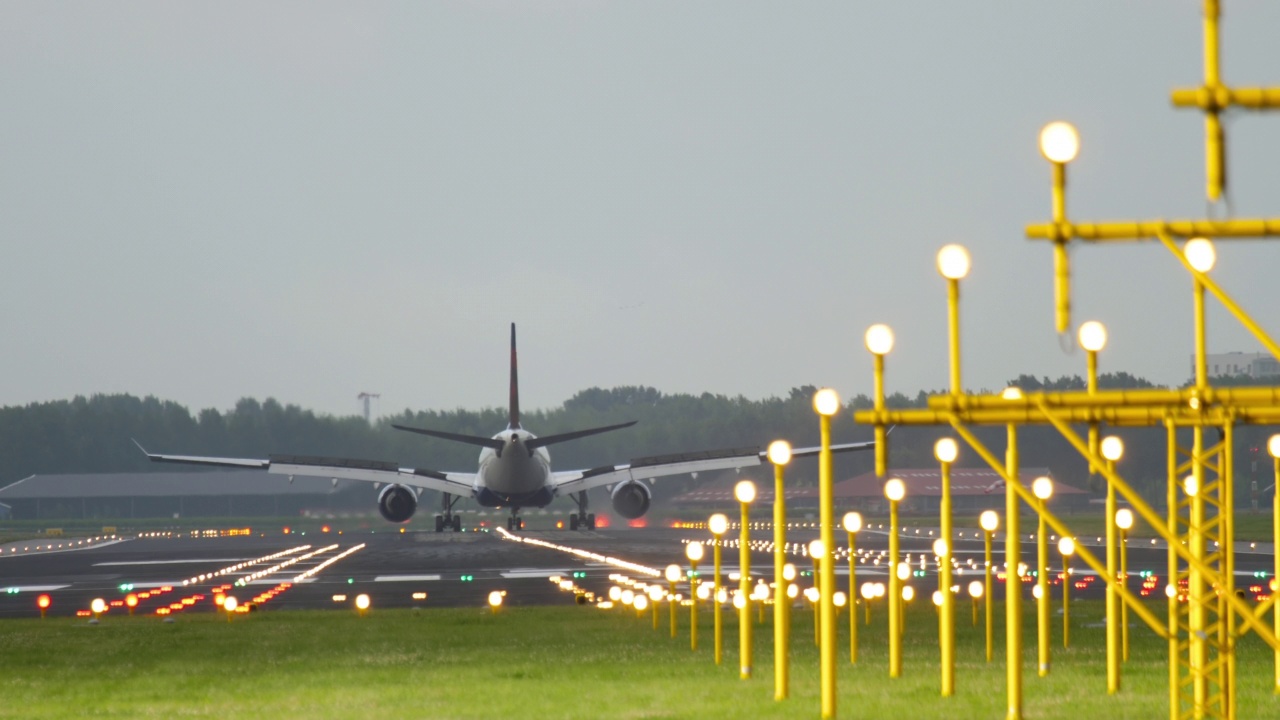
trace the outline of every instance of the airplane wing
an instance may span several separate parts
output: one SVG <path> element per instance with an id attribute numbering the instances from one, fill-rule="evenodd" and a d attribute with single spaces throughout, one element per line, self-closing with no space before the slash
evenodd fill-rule
<path id="1" fill-rule="evenodd" d="M 151 461 L 156 462 L 266 470 L 274 474 L 326 477 L 334 480 L 343 479 L 388 484 L 398 484 L 421 489 L 429 489 L 469 497 L 473 495 L 475 483 L 475 473 L 442 472 L 428 469 L 399 467 L 396 463 L 353 459 L 284 455 L 272 455 L 267 460 L 158 454 L 149 452 L 139 446 Z"/>
<path id="2" fill-rule="evenodd" d="M 606 485 L 611 485 L 629 480 L 641 480 L 673 475 L 756 466 L 767 463 L 767 451 L 752 447 L 648 457 L 635 459 L 626 464 L 605 466 L 584 470 L 558 472 L 554 474 L 555 491 L 558 495 L 578 492 Z M 866 450 L 874 447 L 874 441 L 833 445 L 830 451 L 838 453 Z M 820 447 L 792 449 L 792 458 L 818 456 Z"/>

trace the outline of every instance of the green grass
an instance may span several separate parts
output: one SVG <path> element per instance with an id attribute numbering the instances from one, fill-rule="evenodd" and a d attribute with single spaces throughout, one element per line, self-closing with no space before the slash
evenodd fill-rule
<path id="1" fill-rule="evenodd" d="M 686 614 L 682 614 L 679 639 L 669 639 L 665 612 L 656 633 L 648 621 L 591 608 L 571 607 L 509 607 L 496 616 L 479 609 L 376 611 L 366 619 L 335 611 L 265 612 L 227 622 L 212 615 L 186 616 L 166 625 L 151 617 L 108 617 L 96 628 L 73 618 L 0 622 L 0 717 L 27 718 L 99 717 L 336 718 L 814 718 L 819 712 L 811 613 L 798 611 L 794 617 L 792 699 L 773 701 L 772 626 L 756 627 L 756 678 L 738 680 L 737 634 L 732 613 L 726 613 L 724 665 L 712 664 L 710 613 L 703 613 L 702 650 L 690 652 Z M 904 678 L 887 678 L 884 607 L 873 608 L 873 626 L 860 625 L 861 655 L 857 667 L 848 666 L 847 616 L 841 616 L 839 716 L 846 718 L 1003 718 L 1005 701 L 1003 634 L 998 628 L 996 661 L 985 663 L 981 630 L 970 626 L 968 603 L 960 604 L 956 697 L 939 698 L 936 616 L 931 608 L 916 605 L 908 615 Z M 1124 691 L 1117 697 L 1106 696 L 1102 629 L 1087 626 L 1099 620 L 1100 602 L 1073 603 L 1073 648 L 1061 649 L 1060 617 L 1055 617 L 1054 671 L 1045 679 L 1034 674 L 1035 636 L 1032 618 L 1027 617 L 1024 709 L 1027 719 L 1154 718 L 1167 716 L 1166 644 L 1135 625 L 1133 659 L 1124 667 Z M 1256 638 L 1247 637 L 1238 651 L 1240 718 L 1280 717 L 1280 702 L 1271 692 L 1272 655 Z"/>

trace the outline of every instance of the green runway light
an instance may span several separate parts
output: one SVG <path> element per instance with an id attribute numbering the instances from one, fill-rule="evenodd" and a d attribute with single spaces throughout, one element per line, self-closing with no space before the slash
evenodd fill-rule
<path id="1" fill-rule="evenodd" d="M 118 586 L 120 592 L 125 593 L 131 592 L 134 588 L 134 584 L 130 583 L 123 583 Z"/>
<path id="2" fill-rule="evenodd" d="M 571 576 L 575 579 L 581 579 L 586 577 L 586 571 L 574 571 Z"/>
<path id="3" fill-rule="evenodd" d="M 354 582 L 353 578 L 348 577 L 347 582 L 349 585 L 354 583 L 352 582 Z"/>
<path id="4" fill-rule="evenodd" d="M 459 579 L 463 582 L 469 582 L 474 581 L 474 575 L 462 575 Z"/>
<path id="5" fill-rule="evenodd" d="M 19 592 L 19 588 L 17 587 L 8 587 L 10 588 L 6 588 L 6 593 L 9 594 L 18 594 Z"/>

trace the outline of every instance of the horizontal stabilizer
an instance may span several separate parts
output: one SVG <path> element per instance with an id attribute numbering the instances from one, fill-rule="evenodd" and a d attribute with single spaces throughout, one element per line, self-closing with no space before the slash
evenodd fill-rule
<path id="1" fill-rule="evenodd" d="M 532 438 L 525 442 L 525 446 L 531 450 L 541 447 L 560 443 L 624 428 L 635 425 L 637 420 L 624 423 L 588 429 L 553 435 Z"/>
<path id="2" fill-rule="evenodd" d="M 504 446 L 503 439 L 459 434 L 443 431 L 409 427 L 393 424 L 395 429 L 472 445 L 491 448 L 495 450 L 501 450 Z"/>

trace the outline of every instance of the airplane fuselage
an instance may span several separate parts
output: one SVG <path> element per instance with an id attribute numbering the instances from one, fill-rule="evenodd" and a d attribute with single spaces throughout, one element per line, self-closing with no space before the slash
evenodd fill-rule
<path id="1" fill-rule="evenodd" d="M 508 429 L 492 437 L 503 442 L 502 450 L 485 447 L 479 455 L 479 467 L 475 487 L 475 497 L 480 504 L 491 507 L 544 507 L 552 501 L 550 456 L 545 447 L 537 447 L 530 451 L 525 444 L 536 436 L 524 429 Z"/>

